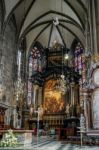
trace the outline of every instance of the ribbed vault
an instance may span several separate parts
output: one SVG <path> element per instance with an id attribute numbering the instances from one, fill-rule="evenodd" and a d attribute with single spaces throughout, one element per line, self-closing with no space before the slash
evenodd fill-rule
<path id="1" fill-rule="evenodd" d="M 85 16 L 87 15 L 86 0 L 70 0 L 28 0 L 4 0 L 3 2 L 2 0 L 4 12 L 3 27 L 2 31 L 4 32 L 8 23 L 9 23 L 10 19 L 14 16 L 14 20 L 16 24 L 17 32 L 17 41 L 20 42 L 23 37 L 26 37 L 27 49 L 28 51 L 34 41 L 34 40 L 38 40 L 45 47 L 49 47 L 52 45 L 52 41 L 56 38 L 54 35 L 53 37 L 53 31 L 57 37 L 58 36 L 59 36 L 58 39 L 60 43 L 65 44 L 69 48 L 70 48 L 74 39 L 76 39 L 81 42 L 84 47 L 85 47 L 85 38 L 84 34 L 85 30 Z M 56 19 L 57 17 L 59 22 L 58 26 L 53 25 L 53 20 Z"/>

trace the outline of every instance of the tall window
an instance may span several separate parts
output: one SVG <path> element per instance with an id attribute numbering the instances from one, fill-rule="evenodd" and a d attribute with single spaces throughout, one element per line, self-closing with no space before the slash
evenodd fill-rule
<path id="1" fill-rule="evenodd" d="M 75 58 L 75 71 L 79 72 L 80 75 L 82 75 L 82 78 L 79 80 L 81 85 L 83 85 L 84 81 L 85 83 L 86 75 L 86 71 L 85 67 L 86 69 L 85 64 L 85 60 L 84 53 L 83 55 L 84 50 L 81 45 L 82 44 L 78 43 L 75 49 L 75 54 L 74 52 Z"/>
<path id="2" fill-rule="evenodd" d="M 21 77 L 21 73 L 20 75 L 21 71 L 21 51 L 19 49 L 17 59 L 18 72 L 18 77 Z"/>
<path id="3" fill-rule="evenodd" d="M 75 49 L 75 54 L 74 52 L 75 56 L 75 71 L 77 71 L 81 76 L 80 80 L 79 81 L 79 98 L 80 104 L 83 108 L 84 103 L 84 99 L 82 98 L 84 98 L 83 93 L 83 86 L 86 80 L 86 70 L 85 61 L 84 50 L 81 45 L 82 44 L 78 43 Z"/>
<path id="4" fill-rule="evenodd" d="M 31 49 L 29 53 L 28 64 L 29 62 L 28 69 L 28 105 L 32 104 L 33 100 L 33 86 L 34 80 L 33 82 L 34 78 L 33 78 L 36 74 L 36 78 L 38 74 L 42 72 L 43 72 L 43 71 L 46 67 L 46 55 L 45 51 L 42 46 L 39 42 L 36 42 L 32 49 Z M 31 81 L 32 79 L 32 83 Z"/>

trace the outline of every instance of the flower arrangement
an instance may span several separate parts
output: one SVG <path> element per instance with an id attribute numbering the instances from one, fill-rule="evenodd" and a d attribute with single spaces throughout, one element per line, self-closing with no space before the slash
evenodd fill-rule
<path id="1" fill-rule="evenodd" d="M 16 147 L 18 144 L 17 138 L 15 136 L 13 132 L 14 131 L 10 129 L 9 131 L 8 129 L 8 133 L 6 133 L 3 137 L 3 138 L 0 142 L 0 147 Z"/>

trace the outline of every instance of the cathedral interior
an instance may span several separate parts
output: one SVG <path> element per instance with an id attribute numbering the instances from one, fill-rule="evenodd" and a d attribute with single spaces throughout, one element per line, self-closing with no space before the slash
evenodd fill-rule
<path id="1" fill-rule="evenodd" d="M 42 135 L 51 134 L 53 131 L 59 140 L 77 141 L 77 138 L 80 137 L 80 133 L 84 132 L 84 136 L 89 137 L 87 140 L 87 144 L 92 136 L 95 139 L 93 143 L 99 145 L 99 113 L 98 109 L 99 105 L 99 45 L 99 0 L 0 0 L 0 139 L 2 139 L 4 135 L 4 131 L 11 129 L 18 132 L 18 133 L 28 131 L 35 135 L 38 134 L 38 129 Z"/>

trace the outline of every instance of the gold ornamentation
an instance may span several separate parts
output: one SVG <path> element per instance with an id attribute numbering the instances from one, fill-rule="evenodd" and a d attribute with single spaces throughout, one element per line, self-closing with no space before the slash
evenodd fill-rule
<path id="1" fill-rule="evenodd" d="M 99 60 L 99 55 L 97 54 L 96 54 L 92 56 L 91 59 L 93 62 L 98 62 Z"/>

